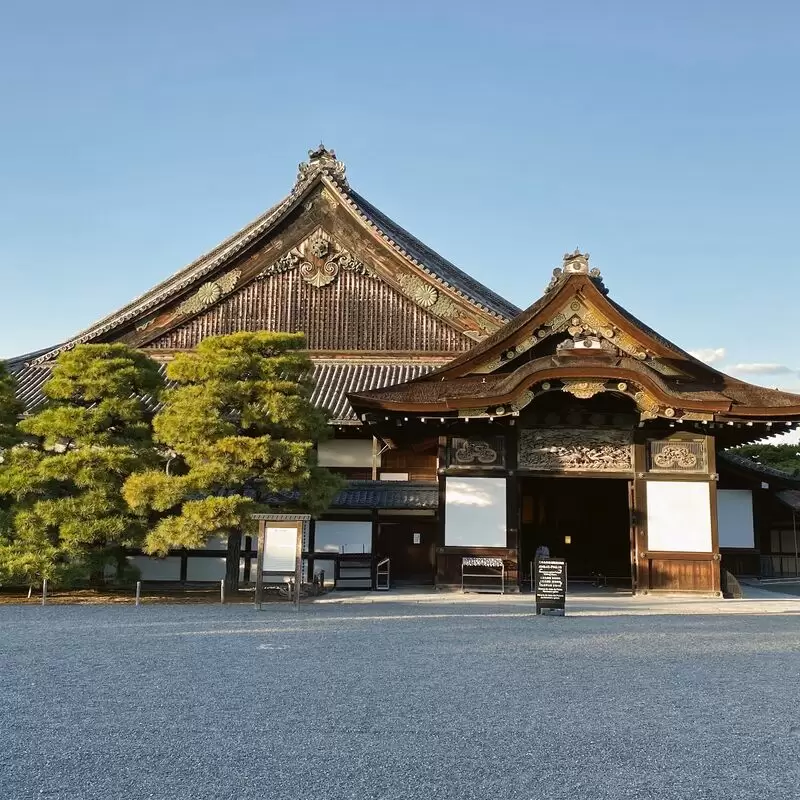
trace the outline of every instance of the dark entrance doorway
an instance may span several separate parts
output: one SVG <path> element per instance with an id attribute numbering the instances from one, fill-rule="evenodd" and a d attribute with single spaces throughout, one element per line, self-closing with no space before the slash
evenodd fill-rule
<path id="1" fill-rule="evenodd" d="M 378 560 L 390 557 L 391 585 L 430 585 L 434 583 L 435 567 L 435 550 L 437 526 L 433 520 L 396 519 L 379 522 L 375 552 Z"/>
<path id="2" fill-rule="evenodd" d="M 520 562 L 526 572 L 538 545 L 547 545 L 552 556 L 567 559 L 569 580 L 594 580 L 601 574 L 609 586 L 632 588 L 631 540 L 628 481 L 623 479 L 591 478 L 548 478 L 520 478 Z"/>

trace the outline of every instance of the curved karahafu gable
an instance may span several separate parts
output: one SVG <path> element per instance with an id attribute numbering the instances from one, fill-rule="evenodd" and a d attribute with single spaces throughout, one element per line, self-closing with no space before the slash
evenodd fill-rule
<path id="1" fill-rule="evenodd" d="M 378 410 L 435 415 L 444 413 L 462 417 L 499 417 L 516 415 L 537 396 L 549 392 L 565 392 L 584 400 L 607 391 L 632 399 L 642 420 L 655 418 L 702 423 L 717 422 L 791 421 L 800 418 L 800 395 L 753 386 L 712 369 L 653 331 L 608 297 L 598 270 L 590 268 L 588 254 L 569 252 L 542 297 L 491 336 L 449 363 L 407 384 L 349 396 L 352 404 L 361 413 Z"/>

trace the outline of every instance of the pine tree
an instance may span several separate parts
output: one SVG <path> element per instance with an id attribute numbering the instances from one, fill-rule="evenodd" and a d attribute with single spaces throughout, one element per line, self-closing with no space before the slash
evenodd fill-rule
<path id="1" fill-rule="evenodd" d="M 0 485 L 9 467 L 10 449 L 21 441 L 22 434 L 17 425 L 23 410 L 23 405 L 15 398 L 16 382 L 8 372 L 4 363 L 0 362 Z M 6 564 L 12 560 L 12 554 L 7 551 L 11 538 L 11 518 L 12 498 L 0 494 L 0 583 L 7 575 Z"/>
<path id="2" fill-rule="evenodd" d="M 0 479 L 0 493 L 14 502 L 11 527 L 0 549 L 0 567 L 8 578 L 38 582 L 41 578 L 59 579 L 69 575 L 87 577 L 95 584 L 102 582 L 107 566 L 115 564 L 120 575 L 126 562 L 124 548 L 141 546 L 144 539 L 146 520 L 130 510 L 120 491 L 130 475 L 159 462 L 153 443 L 147 403 L 158 394 L 162 381 L 157 364 L 146 356 L 121 344 L 81 345 L 60 355 L 43 390 L 49 401 L 38 413 L 20 422 L 19 428 L 27 439 L 9 451 Z"/>
<path id="3" fill-rule="evenodd" d="M 9 373 L 5 365 L 0 361 L 0 454 L 20 441 L 21 435 L 17 427 L 18 422 L 23 410 L 23 405 L 16 397 L 16 381 Z"/>
<path id="4" fill-rule="evenodd" d="M 791 475 L 800 475 L 800 445 L 792 444 L 773 444 L 764 443 L 737 447 L 729 452 L 749 458 L 759 464 L 783 471 Z"/>
<path id="5" fill-rule="evenodd" d="M 154 420 L 155 439 L 175 453 L 167 471 L 153 470 L 130 477 L 123 492 L 134 510 L 151 513 L 154 523 L 146 539 L 145 552 L 161 556 L 175 548 L 202 548 L 211 536 L 226 536 L 228 543 L 226 586 L 232 590 L 237 589 L 242 533 L 253 529 L 252 512 L 267 508 L 270 498 L 277 495 L 297 497 L 295 507 L 315 514 L 325 510 L 341 484 L 338 478 L 316 464 L 315 442 L 329 434 L 325 415 L 311 404 L 311 363 L 304 352 L 305 340 L 303 333 L 241 333 L 204 339 L 192 353 L 179 354 L 167 367 L 167 377 L 178 386 L 165 393 L 163 407 Z"/>

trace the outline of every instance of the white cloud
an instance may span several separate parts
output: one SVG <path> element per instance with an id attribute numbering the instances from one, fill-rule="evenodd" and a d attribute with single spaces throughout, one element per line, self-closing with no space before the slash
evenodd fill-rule
<path id="1" fill-rule="evenodd" d="M 744 363 L 734 364 L 727 367 L 727 372 L 737 372 L 742 374 L 761 375 L 779 375 L 796 374 L 797 370 L 791 368 L 785 365 L 773 363 L 767 363 L 753 362 L 751 363 Z"/>
<path id="2" fill-rule="evenodd" d="M 725 358 L 726 350 L 723 346 L 719 348 L 702 348 L 690 351 L 690 354 L 699 360 L 709 364 L 717 363 Z"/>

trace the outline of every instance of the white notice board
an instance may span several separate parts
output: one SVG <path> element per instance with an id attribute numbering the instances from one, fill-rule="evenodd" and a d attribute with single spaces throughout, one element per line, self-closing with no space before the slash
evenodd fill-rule
<path id="1" fill-rule="evenodd" d="M 296 567 L 296 556 L 298 529 L 294 526 L 290 527 L 274 527 L 268 526 L 266 530 L 266 539 L 262 571 L 267 572 L 294 572 Z"/>

